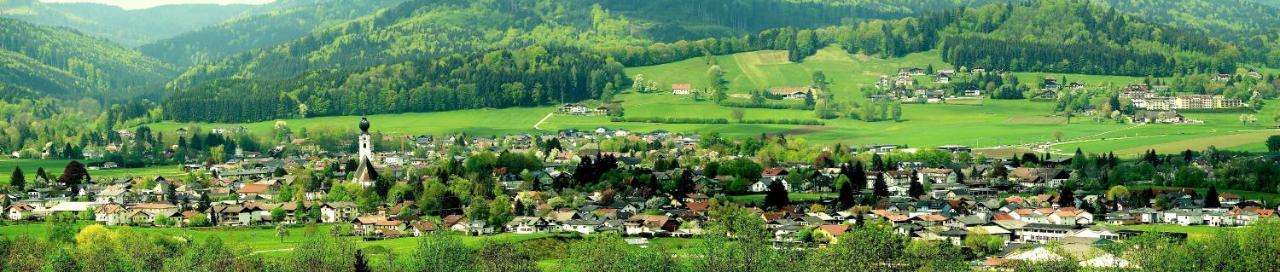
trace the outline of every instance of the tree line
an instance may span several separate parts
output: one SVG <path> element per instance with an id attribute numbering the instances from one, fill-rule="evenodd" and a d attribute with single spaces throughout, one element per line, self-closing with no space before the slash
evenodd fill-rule
<path id="1" fill-rule="evenodd" d="M 491 107 L 537 106 L 599 98 L 607 93 L 617 92 L 619 86 L 628 86 L 629 81 L 622 71 L 622 66 L 602 55 L 568 47 L 532 46 L 517 50 L 496 50 L 482 53 L 454 54 L 440 59 L 416 61 L 372 67 L 357 73 L 348 74 L 334 71 L 318 71 L 294 80 L 222 80 L 212 81 L 168 97 L 164 102 L 165 117 L 175 120 L 231 122 L 257 121 L 290 117 L 440 111 L 459 109 Z"/>

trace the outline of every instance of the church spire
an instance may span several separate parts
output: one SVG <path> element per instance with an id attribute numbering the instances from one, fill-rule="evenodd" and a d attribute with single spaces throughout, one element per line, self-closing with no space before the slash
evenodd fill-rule
<path id="1" fill-rule="evenodd" d="M 370 126 L 370 124 L 367 118 L 368 117 L 362 116 L 359 125 L 360 130 L 361 128 L 362 133 L 367 134 Z"/>

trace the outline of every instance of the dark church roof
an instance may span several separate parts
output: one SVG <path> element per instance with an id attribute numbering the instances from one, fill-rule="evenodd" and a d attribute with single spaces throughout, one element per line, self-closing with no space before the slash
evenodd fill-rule
<path id="1" fill-rule="evenodd" d="M 355 180 L 362 182 L 370 182 L 374 181 L 378 179 L 378 174 L 376 170 L 372 164 L 368 159 L 362 159 L 355 173 Z"/>

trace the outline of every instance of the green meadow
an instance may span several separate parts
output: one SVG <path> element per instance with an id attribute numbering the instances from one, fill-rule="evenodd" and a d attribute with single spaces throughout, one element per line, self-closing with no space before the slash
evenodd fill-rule
<path id="1" fill-rule="evenodd" d="M 288 227 L 288 234 L 283 237 L 278 236 L 274 227 L 216 228 L 172 228 L 128 227 L 133 230 L 148 233 L 155 233 L 201 241 L 215 237 L 253 253 L 274 256 L 283 255 L 305 241 L 307 230 L 301 226 Z M 558 236 L 558 234 L 541 233 L 537 234 L 520 234 L 505 233 L 488 236 L 462 236 L 463 244 L 470 247 L 478 248 L 486 243 L 512 243 Z M 411 253 L 417 245 L 417 238 L 405 238 L 365 241 L 358 241 L 359 248 L 382 248 L 399 255 Z M 7 236 L 11 237 L 26 236 L 43 238 L 49 235 L 50 226 L 41 223 L 0 226 L 0 236 Z M 317 225 L 316 233 L 327 235 L 334 224 Z M 113 230 L 127 227 L 108 227 Z M 82 222 L 82 227 L 90 224 Z"/>
<path id="2" fill-rule="evenodd" d="M 20 167 L 23 171 L 25 176 L 28 181 L 33 180 L 39 168 L 44 168 L 46 172 L 52 175 L 61 175 L 65 167 L 69 160 L 37 160 L 15 159 L 0 159 L 0 183 L 7 184 L 10 180 L 14 169 Z M 154 166 L 142 168 L 118 168 L 99 170 L 90 170 L 89 174 L 94 177 L 116 178 L 125 177 L 144 177 L 169 176 L 181 174 L 182 170 L 178 166 L 172 165 L 165 165 L 161 166 Z"/>
<path id="3" fill-rule="evenodd" d="M 556 107 L 460 110 L 443 112 L 369 115 L 374 130 L 389 134 L 430 134 L 465 133 L 484 136 L 605 127 L 644 132 L 659 130 L 692 133 L 716 132 L 733 137 L 753 137 L 764 133 L 773 134 L 784 133 L 819 143 L 841 143 L 849 145 L 898 144 L 918 147 L 954 144 L 989 148 L 1049 144 L 1053 153 L 1068 154 L 1079 148 L 1092 152 L 1114 152 L 1122 156 L 1134 156 L 1148 149 L 1170 152 L 1214 146 L 1221 149 L 1263 151 L 1265 138 L 1279 133 L 1270 117 L 1280 111 L 1280 101 L 1273 101 L 1257 115 L 1259 123 L 1245 124 L 1239 122 L 1239 113 L 1186 113 L 1187 118 L 1205 121 L 1201 124 L 1159 125 L 1120 124 L 1110 121 L 1096 122 L 1089 116 L 1075 117 L 1068 123 L 1066 118 L 1052 115 L 1053 103 L 1021 100 L 994 100 L 962 101 L 952 104 L 903 104 L 903 122 L 864 122 L 845 118 L 823 121 L 825 126 L 772 125 L 762 124 L 690 124 L 616 123 L 603 116 L 578 116 L 554 114 Z M 849 54 L 836 48 L 826 48 L 801 63 L 787 62 L 784 51 L 762 51 L 716 56 L 715 61 L 726 74 L 731 93 L 739 94 L 779 86 L 804 86 L 810 84 L 812 72 L 821 71 L 826 75 L 835 98 L 844 101 L 863 99 L 859 89 L 872 86 L 883 75 L 895 75 L 899 68 L 932 66 L 936 69 L 950 69 L 935 52 L 917 53 L 898 58 L 885 59 L 858 54 Z M 662 91 L 644 94 L 628 92 L 615 96 L 629 117 L 730 118 L 735 109 L 687 96 L 678 96 Z M 674 83 L 690 83 L 696 90 L 709 86 L 706 72 L 709 66 L 704 58 L 696 58 L 662 65 L 627 68 L 626 74 L 657 82 L 662 90 Z M 1116 87 L 1143 80 L 1137 77 L 1032 73 L 1015 73 L 1027 84 L 1048 76 L 1083 82 L 1091 88 Z M 293 129 L 306 128 L 312 131 L 327 129 L 354 130 L 357 116 L 339 116 L 283 120 Z M 276 120 L 242 124 L 181 123 L 165 122 L 149 124 L 153 130 L 170 131 L 182 127 L 199 126 L 205 129 L 242 127 L 253 133 L 268 134 Z M 777 109 L 741 109 L 745 120 L 770 119 L 817 119 L 812 111 Z M 917 78 L 919 82 L 931 82 L 927 76 Z"/>

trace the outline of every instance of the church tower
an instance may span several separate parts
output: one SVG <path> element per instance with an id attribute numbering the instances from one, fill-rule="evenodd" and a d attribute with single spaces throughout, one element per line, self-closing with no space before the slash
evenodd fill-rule
<path id="1" fill-rule="evenodd" d="M 358 165 L 353 177 L 352 182 L 357 183 L 364 187 L 372 186 L 377 179 L 378 175 L 372 163 L 373 159 L 373 155 L 371 141 L 371 137 L 368 131 L 370 124 L 366 117 L 362 117 L 359 126 L 362 132 L 359 138 Z"/>
<path id="2" fill-rule="evenodd" d="M 360 161 L 367 160 L 373 160 L 372 154 L 371 137 L 368 131 L 370 124 L 366 117 L 362 117 L 359 126 L 362 132 L 359 138 L 359 151 L 358 155 Z"/>

